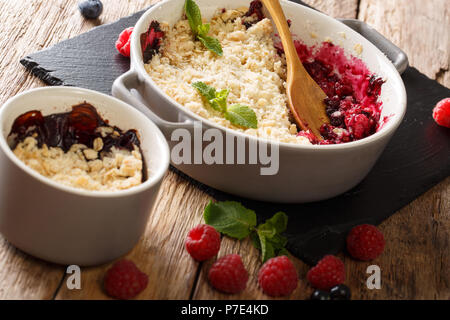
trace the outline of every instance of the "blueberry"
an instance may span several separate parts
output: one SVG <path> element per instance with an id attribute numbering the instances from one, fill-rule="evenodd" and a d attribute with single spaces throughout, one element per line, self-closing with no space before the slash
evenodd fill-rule
<path id="1" fill-rule="evenodd" d="M 332 300 L 350 300 L 351 296 L 351 292 L 349 288 L 345 285 L 341 284 L 334 287 L 330 290 L 330 296 Z"/>
<path id="2" fill-rule="evenodd" d="M 315 290 L 312 294 L 310 298 L 312 300 L 330 300 L 330 294 L 328 292 L 320 290 Z"/>
<path id="3" fill-rule="evenodd" d="M 99 0 L 86 0 L 84 1 L 80 1 L 78 4 L 79 9 L 81 13 L 85 18 L 90 19 L 95 19 L 99 17 L 103 10 L 103 5 L 101 1 Z"/>

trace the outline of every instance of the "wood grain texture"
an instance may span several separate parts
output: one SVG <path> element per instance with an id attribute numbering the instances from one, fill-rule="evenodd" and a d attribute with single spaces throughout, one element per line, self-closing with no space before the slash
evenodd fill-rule
<path id="1" fill-rule="evenodd" d="M 450 300 L 450 253 L 448 249 L 450 236 L 450 177 L 447 180 L 435 187 L 388 219 L 379 226 L 386 239 L 386 248 L 383 254 L 372 262 L 355 261 L 344 252 L 339 255 L 346 267 L 347 280 L 346 284 L 351 288 L 353 299 L 435 299 Z M 207 279 L 207 273 L 213 261 L 203 264 L 196 290 L 193 298 L 201 300 L 212 299 L 271 299 L 258 288 L 257 281 L 257 274 L 261 265 L 259 252 L 253 247 L 249 240 L 239 242 L 224 237 L 218 257 L 231 253 L 241 254 L 244 264 L 249 272 L 250 278 L 246 290 L 238 295 L 229 295 L 218 292 L 209 285 Z M 306 274 L 310 267 L 294 257 L 291 257 L 299 272 L 299 285 L 292 295 L 287 299 L 308 299 L 313 291 L 306 281 Z M 370 265 L 378 265 L 381 270 L 381 290 L 368 290 L 366 283 L 367 279 L 370 275 L 365 272 Z"/>
<path id="2" fill-rule="evenodd" d="M 358 0 L 303 0 L 304 2 L 321 11 L 331 16 L 338 18 L 356 18 L 357 12 Z"/>
<path id="3" fill-rule="evenodd" d="M 61 41 L 75 36 L 101 24 L 113 22 L 119 18 L 143 9 L 156 1 L 148 0 L 144 1 L 116 0 L 105 6 L 101 19 L 94 21 L 87 21 L 81 17 L 77 8 L 77 1 L 53 0 L 44 2 L 39 0 L 25 1 L 16 1 L 0 0 L 0 49 L 1 53 L 0 58 L 0 105 L 16 94 L 31 88 L 42 86 L 42 82 L 24 70 L 18 61 L 24 56 L 29 53 L 46 48 Z M 33 258 L 17 250 L 1 237 L 0 240 L 0 299 L 50 299 L 54 297 L 65 274 L 65 268 L 61 266 L 55 266 Z"/>
<path id="4" fill-rule="evenodd" d="M 198 263 L 192 260 L 184 248 L 184 241 L 188 231 L 196 225 L 202 222 L 202 215 L 203 209 L 209 201 L 209 197 L 173 172 L 169 172 L 165 178 L 154 210 L 150 217 L 147 229 L 142 239 L 134 249 L 124 257 L 135 262 L 141 270 L 149 276 L 149 286 L 139 295 L 138 299 L 187 299 L 194 287 L 198 268 Z M 103 291 L 102 284 L 103 278 L 109 265 L 99 267 L 82 269 L 82 290 L 68 290 L 64 282 L 56 297 L 58 299 L 106 299 L 107 297 Z"/>
<path id="5" fill-rule="evenodd" d="M 358 18 L 367 22 L 405 51 L 410 59 L 410 63 L 429 77 L 438 81 L 448 87 L 450 86 L 450 73 L 449 69 L 450 61 L 450 2 L 447 0 L 434 0 L 430 1 L 414 0 L 361 0 L 359 14 Z"/>
<path id="6" fill-rule="evenodd" d="M 219 257 L 230 253 L 241 253 L 251 276 L 246 291 L 239 295 L 230 296 L 221 294 L 211 288 L 207 282 L 207 271 L 213 261 L 200 264 L 192 261 L 184 249 L 184 239 L 189 229 L 202 221 L 202 211 L 210 198 L 192 185 L 170 171 L 165 178 L 157 204 L 142 240 L 126 257 L 134 261 L 150 278 L 149 287 L 137 298 L 142 299 L 212 299 L 268 299 L 258 288 L 256 283 L 257 271 L 261 266 L 259 254 L 248 241 L 239 242 L 224 237 Z M 355 261 L 342 254 L 347 270 L 348 279 L 347 284 L 353 289 L 353 298 L 370 299 L 450 299 L 449 251 L 450 221 L 450 179 L 447 179 L 382 224 L 381 228 L 387 238 L 386 252 L 375 261 L 371 262 L 380 266 L 382 270 L 382 289 L 372 291 L 365 288 L 366 270 L 369 263 Z M 0 104 L 17 93 L 31 88 L 41 86 L 42 82 L 33 77 L 20 66 L 19 59 L 28 54 L 84 32 L 99 24 L 108 23 L 142 9 L 157 1 L 145 0 L 113 0 L 105 2 L 105 8 L 100 20 L 88 21 L 81 18 L 76 6 L 77 1 L 50 0 L 43 2 L 39 0 L 16 1 L 0 0 L 0 51 Z M 407 51 L 413 65 L 445 85 L 450 86 L 448 73 L 449 51 L 449 13 L 444 4 L 447 0 L 421 1 L 417 0 L 407 1 L 361 0 L 359 17 L 367 21 Z M 82 269 L 82 289 L 70 291 L 65 285 L 65 268 L 40 261 L 18 251 L 1 238 L 0 247 L 0 299 L 106 299 L 102 286 L 102 279 L 109 265 Z M 306 2 L 331 15 L 338 17 L 357 17 L 357 0 L 307 0 Z M 293 259 L 299 271 L 300 282 L 297 290 L 290 299 L 308 298 L 312 290 L 306 283 L 307 266 L 299 260 Z"/>

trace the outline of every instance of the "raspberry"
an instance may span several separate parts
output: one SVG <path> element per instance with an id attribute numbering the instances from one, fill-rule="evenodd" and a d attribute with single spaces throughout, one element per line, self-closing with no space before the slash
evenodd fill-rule
<path id="1" fill-rule="evenodd" d="M 205 224 L 201 224 L 189 231 L 185 244 L 187 250 L 192 257 L 193 258 L 198 261 L 204 261 L 209 259 L 215 256 L 219 252 L 221 242 L 220 235 L 213 227 Z"/>
<path id="2" fill-rule="evenodd" d="M 285 256 L 280 256 L 268 260 L 261 268 L 258 275 L 258 281 L 260 286 L 266 294 L 273 297 L 286 296 L 292 293 L 296 289 L 298 282 L 298 277 L 297 272 L 292 262 Z"/>
<path id="3" fill-rule="evenodd" d="M 317 265 L 309 270 L 307 274 L 307 278 L 311 285 L 315 288 L 322 290 L 329 290 L 333 287 L 337 285 L 342 284 L 345 280 L 345 268 L 343 262 L 338 258 L 332 255 L 326 255 L 323 259 L 319 261 Z"/>
<path id="4" fill-rule="evenodd" d="M 354 227 L 350 232 L 347 237 L 347 249 L 350 254 L 353 258 L 358 259 L 364 261 L 368 261 L 376 258 L 383 252 L 385 244 L 385 240 L 383 235 L 376 227 L 372 225 L 365 224 Z"/>
<path id="5" fill-rule="evenodd" d="M 126 57 L 130 57 L 130 41 L 132 33 L 134 28 L 133 27 L 129 27 L 122 31 L 118 38 L 115 45 L 117 50 L 119 51 L 119 53 Z"/>
<path id="6" fill-rule="evenodd" d="M 146 288 L 148 281 L 148 276 L 139 270 L 134 263 L 128 260 L 120 260 L 113 265 L 107 272 L 104 281 L 104 287 L 108 295 L 114 298 L 125 300 L 130 299 L 134 297 Z"/>
<path id="7" fill-rule="evenodd" d="M 208 278 L 211 285 L 218 290 L 227 293 L 238 293 L 244 290 L 248 281 L 249 277 L 248 273 L 243 264 L 240 256 L 236 254 L 229 254 L 219 259 L 214 263 L 209 271 Z"/>
<path id="8" fill-rule="evenodd" d="M 438 124 L 445 127 L 450 128 L 450 98 L 445 98 L 439 102 L 433 110 L 433 117 L 437 124 Z"/>

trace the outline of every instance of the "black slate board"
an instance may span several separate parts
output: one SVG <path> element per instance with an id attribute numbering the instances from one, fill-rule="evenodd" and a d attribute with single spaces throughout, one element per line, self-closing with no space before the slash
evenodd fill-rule
<path id="1" fill-rule="evenodd" d="M 431 80 L 413 68 L 408 68 L 403 75 L 408 95 L 408 110 L 402 125 L 368 177 L 359 185 L 345 194 L 330 200 L 315 203 L 284 205 L 267 203 L 238 198 L 210 188 L 195 181 L 173 168 L 172 169 L 218 200 L 237 200 L 257 212 L 259 220 L 264 220 L 277 211 L 285 211 L 289 216 L 288 236 L 289 240 L 288 247 L 291 252 L 308 263 L 313 263 L 327 253 L 335 253 L 343 249 L 346 234 L 352 226 L 363 223 L 378 224 L 401 208 L 450 175 L 450 130 L 436 125 L 431 116 L 432 107 L 440 100 L 450 96 L 450 90 Z M 48 49 L 29 55 L 20 61 L 23 65 L 47 84 L 77 86 L 91 89 L 110 94 L 113 80 L 129 69 L 129 60 L 117 54 L 114 45 L 118 34 L 126 27 L 133 26 L 142 14 L 142 11 L 111 24 L 98 27 L 89 32 L 62 42 Z"/>

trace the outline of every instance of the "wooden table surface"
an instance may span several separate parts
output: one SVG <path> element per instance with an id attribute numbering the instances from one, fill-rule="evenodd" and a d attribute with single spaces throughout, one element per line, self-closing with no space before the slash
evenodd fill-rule
<path id="1" fill-rule="evenodd" d="M 357 262 L 341 254 L 347 270 L 348 279 L 346 283 L 351 287 L 354 298 L 367 299 L 450 299 L 450 253 L 449 249 L 450 229 L 450 178 L 447 179 L 401 210 L 381 225 L 381 229 L 387 241 L 386 249 L 383 255 L 371 263 Z M 231 253 L 240 253 L 251 275 L 247 288 L 242 294 L 230 296 L 218 293 L 209 286 L 205 274 L 212 262 L 200 263 L 194 262 L 186 252 L 183 245 L 186 234 L 192 227 L 202 222 L 202 210 L 211 198 L 170 171 L 166 176 L 154 211 L 151 215 L 145 235 L 138 244 L 127 256 L 149 275 L 149 286 L 137 298 L 144 299 L 268 299 L 257 287 L 256 274 L 261 265 L 258 253 L 247 240 L 240 242 L 224 238 L 219 256 Z M 0 105 L 17 93 L 45 85 L 29 73 L 18 63 L 21 57 L 82 33 L 100 24 L 108 23 L 147 7 L 156 0 L 104 0 L 104 11 L 99 21 L 87 21 L 82 18 L 77 9 L 76 0 L 21 0 L 14 1 L 0 0 Z M 408 53 L 411 64 L 430 77 L 449 87 L 450 83 L 450 8 L 448 0 L 306 0 L 312 5 L 332 16 L 358 18 L 366 21 Z M 82 290 L 69 290 L 66 285 L 66 267 L 43 262 L 17 250 L 4 239 L 0 237 L 0 299 L 108 299 L 102 289 L 102 278 L 109 265 L 82 269 Z M 300 284 L 290 299 L 307 299 L 312 291 L 305 279 L 308 266 L 294 258 L 299 271 Z M 380 265 L 382 274 L 382 288 L 378 290 L 368 290 L 365 285 L 367 267 L 370 263 Z"/>

